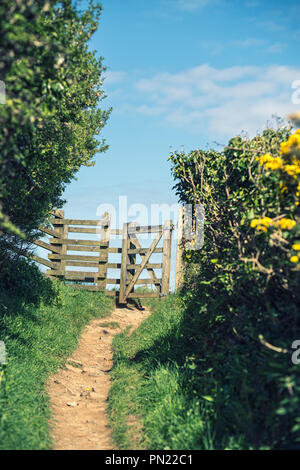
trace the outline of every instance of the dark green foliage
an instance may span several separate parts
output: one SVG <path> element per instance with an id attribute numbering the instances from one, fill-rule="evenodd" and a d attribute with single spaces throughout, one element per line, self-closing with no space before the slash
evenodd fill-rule
<path id="1" fill-rule="evenodd" d="M 20 283 L 11 288 L 9 292 L 0 291 L 0 340 L 5 342 L 7 353 L 7 365 L 0 365 L 0 449 L 20 450 L 29 449 L 38 450 L 51 448 L 51 442 L 49 424 L 50 413 L 49 400 L 46 389 L 46 384 L 50 375 L 55 373 L 65 362 L 70 353 L 75 349 L 81 332 L 86 323 L 96 317 L 101 318 L 107 316 L 113 308 L 113 301 L 101 293 L 94 293 L 75 290 L 60 283 L 42 279 L 38 272 L 24 264 L 19 266 L 20 270 L 25 270 L 21 278 L 29 285 L 29 291 L 26 295 L 26 286 Z M 34 280 L 31 285 L 28 278 L 29 274 L 34 274 Z M 40 288 L 42 299 L 36 295 Z"/>
<path id="2" fill-rule="evenodd" d="M 268 129 L 262 135 L 250 140 L 244 140 L 239 137 L 233 138 L 223 152 L 207 151 L 195 151 L 188 155 L 178 154 L 171 157 L 177 192 L 182 203 L 204 203 L 206 213 L 204 249 L 197 251 L 186 251 L 185 258 L 187 264 L 185 284 L 181 294 L 183 307 L 194 330 L 191 342 L 195 352 L 195 377 L 201 377 L 205 371 L 202 361 L 210 372 L 210 383 L 205 393 L 213 397 L 220 443 L 226 433 L 235 436 L 244 436 L 248 445 L 258 448 L 262 446 L 277 449 L 300 447 L 300 398 L 300 368 L 291 361 L 293 340 L 299 339 L 300 323 L 299 270 L 290 263 L 291 245 L 299 230 L 299 223 L 291 230 L 281 231 L 280 238 L 271 231 L 255 231 L 249 224 L 254 217 L 269 217 L 273 219 L 283 214 L 299 221 L 299 209 L 292 203 L 293 195 L 280 193 L 280 173 L 263 170 L 255 158 L 268 152 L 277 156 L 280 142 L 287 139 L 289 131 L 285 129 L 278 131 Z"/>
<path id="3" fill-rule="evenodd" d="M 0 105 L 0 227 L 2 231 L 18 233 L 17 228 L 28 234 L 40 224 L 48 215 L 50 209 L 61 207 L 63 202 L 61 196 L 66 184 L 70 182 L 82 165 L 90 165 L 95 154 L 106 149 L 105 143 L 97 140 L 96 136 L 104 126 L 110 111 L 102 111 L 98 106 L 103 94 L 101 77 L 103 72 L 102 59 L 97 59 L 94 52 L 88 51 L 88 42 L 96 28 L 101 10 L 101 6 L 91 4 L 83 13 L 73 6 L 72 0 L 34 0 L 18 1 L 2 0 L 0 6 L 0 78 L 6 85 L 6 105 Z"/>

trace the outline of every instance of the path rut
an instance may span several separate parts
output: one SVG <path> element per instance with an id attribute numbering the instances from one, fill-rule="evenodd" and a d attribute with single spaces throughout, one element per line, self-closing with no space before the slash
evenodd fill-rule
<path id="1" fill-rule="evenodd" d="M 65 367 L 59 371 L 56 375 L 52 376 L 48 384 L 48 392 L 50 399 L 52 413 L 51 426 L 51 431 L 54 444 L 53 450 L 116 450 L 111 437 L 110 429 L 108 425 L 107 400 L 111 382 L 109 373 L 113 364 L 112 340 L 114 336 L 130 326 L 132 331 L 149 315 L 149 311 L 145 309 L 140 310 L 132 306 L 128 306 L 124 308 L 116 308 L 112 314 L 108 317 L 93 320 L 84 330 L 77 349 L 68 360 Z M 116 321 L 120 326 L 114 328 L 108 324 Z M 100 326 L 107 323 L 107 326 Z"/>

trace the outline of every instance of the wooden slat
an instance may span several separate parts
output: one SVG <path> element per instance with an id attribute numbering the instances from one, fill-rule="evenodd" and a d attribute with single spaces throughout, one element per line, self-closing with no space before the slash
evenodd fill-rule
<path id="1" fill-rule="evenodd" d="M 83 227 L 85 228 L 79 227 L 69 227 L 68 230 L 69 233 L 87 233 L 96 234 L 100 234 L 102 230 L 102 228 L 93 228 Z"/>
<path id="2" fill-rule="evenodd" d="M 67 239 L 50 239 L 50 242 L 54 244 L 61 244 L 72 245 L 87 246 L 102 247 L 107 247 L 107 242 L 95 241 L 89 240 L 71 239 Z"/>
<path id="3" fill-rule="evenodd" d="M 153 281 L 155 280 L 149 279 L 137 279 L 135 283 L 136 284 L 142 285 L 151 284 L 151 285 L 153 284 L 160 285 L 161 283 L 161 282 L 159 279 L 158 282 Z"/>
<path id="4" fill-rule="evenodd" d="M 128 298 L 156 298 L 160 297 L 160 293 L 156 292 L 132 292 L 127 295 Z"/>
<path id="5" fill-rule="evenodd" d="M 101 229 L 104 227 L 108 227 L 108 225 L 107 221 L 103 220 L 91 220 L 71 219 L 60 219 L 59 221 L 56 219 L 52 219 L 49 221 L 53 224 L 57 224 L 76 225 L 92 226 L 96 226 Z"/>
<path id="6" fill-rule="evenodd" d="M 68 254 L 70 255 L 60 254 L 50 254 L 48 255 L 49 259 L 58 260 L 68 260 L 87 261 L 104 262 L 106 259 L 103 254 L 99 256 L 76 255 Z"/>
<path id="7" fill-rule="evenodd" d="M 36 255 L 31 254 L 30 257 L 31 258 L 35 261 L 50 268 L 55 270 L 55 264 L 47 260 Z"/>
<path id="8" fill-rule="evenodd" d="M 163 265 L 162 263 L 147 263 L 143 269 L 161 269 Z M 142 263 L 140 264 L 127 264 L 127 268 L 134 269 L 139 269 Z"/>
<path id="9" fill-rule="evenodd" d="M 141 248 L 137 249 L 130 249 L 128 250 L 128 254 L 146 254 L 149 248 Z M 163 248 L 162 247 L 160 248 L 156 248 L 153 253 L 161 253 L 163 252 Z"/>
<path id="10" fill-rule="evenodd" d="M 128 229 L 129 236 L 132 232 L 133 234 L 138 233 L 153 233 L 160 232 L 163 230 L 163 226 L 162 225 L 152 226 L 137 226 L 131 225 Z"/>
<path id="11" fill-rule="evenodd" d="M 94 277 L 87 276 L 89 277 L 83 276 L 78 276 L 66 275 L 65 273 L 64 278 L 65 280 L 76 281 L 87 282 L 96 283 L 98 279 L 98 276 Z"/>
<path id="12" fill-rule="evenodd" d="M 54 246 L 43 241 L 38 239 L 35 239 L 33 242 L 34 244 L 47 250 L 51 251 L 55 253 L 59 253 L 59 249 L 54 247 Z"/>
<path id="13" fill-rule="evenodd" d="M 91 267 L 98 268 L 99 266 L 99 261 L 97 262 L 92 262 L 74 261 L 65 261 L 66 266 L 76 266 L 87 267 Z"/>
<path id="14" fill-rule="evenodd" d="M 60 238 L 60 233 L 54 230 L 47 227 L 43 227 L 42 226 L 38 227 L 39 230 L 47 234 L 57 238 Z"/>
<path id="15" fill-rule="evenodd" d="M 112 235 L 122 235 L 122 230 L 120 229 L 111 229 L 110 232 Z"/>
<path id="16" fill-rule="evenodd" d="M 146 266 L 151 255 L 159 242 L 162 235 L 162 232 L 160 232 L 152 243 L 147 253 L 143 259 L 141 264 L 137 269 L 134 275 L 126 289 L 124 296 L 126 297 L 131 291 L 132 287 L 133 287 L 135 282 L 138 278 L 143 270 Z M 132 269 L 134 269 L 134 266 L 138 266 L 136 265 L 131 265 Z M 150 266 L 153 267 L 153 266 L 154 265 Z"/>
<path id="17" fill-rule="evenodd" d="M 92 277 L 102 277 L 103 275 L 103 273 L 99 274 L 98 272 L 86 271 L 72 271 L 68 270 L 67 272 L 66 270 L 66 275 L 76 276 L 81 277 L 79 276 Z"/>
<path id="18" fill-rule="evenodd" d="M 120 279 L 118 279 L 108 278 L 106 281 L 107 284 L 120 284 Z"/>
<path id="19" fill-rule="evenodd" d="M 122 253 L 122 248 L 109 247 L 108 250 L 109 253 Z"/>
<path id="20" fill-rule="evenodd" d="M 100 247 L 91 247 L 83 246 L 71 245 L 67 245 L 67 251 L 77 251 L 94 252 L 101 252 L 102 250 L 102 248 Z"/>

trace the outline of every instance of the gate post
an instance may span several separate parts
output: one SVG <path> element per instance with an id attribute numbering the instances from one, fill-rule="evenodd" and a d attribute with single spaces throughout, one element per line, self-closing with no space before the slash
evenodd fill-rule
<path id="1" fill-rule="evenodd" d="M 108 259 L 109 253 L 110 231 L 111 218 L 109 213 L 105 212 L 102 216 L 102 221 L 107 221 L 107 226 L 104 226 L 101 232 L 100 244 L 99 259 L 98 277 L 102 279 L 102 280 L 97 279 L 97 286 L 99 290 L 106 290 L 107 279 Z"/>
<path id="2" fill-rule="evenodd" d="M 170 270 L 171 250 L 172 223 L 172 220 L 168 220 L 164 222 L 163 232 L 164 230 L 163 247 L 163 259 L 162 274 L 161 295 L 168 295 L 169 293 Z"/>
<path id="3" fill-rule="evenodd" d="M 183 258 L 183 250 L 182 246 L 183 236 L 183 207 L 180 207 L 178 213 L 177 245 L 176 260 L 176 264 L 175 287 L 175 292 L 180 288 L 183 282 L 183 271 L 184 267 Z"/>
<path id="4" fill-rule="evenodd" d="M 64 216 L 64 210 L 56 210 L 54 214 L 56 220 L 52 224 L 56 232 L 60 234 L 60 239 L 68 239 L 68 225 L 63 222 Z M 51 257 L 51 260 L 55 265 L 58 272 L 58 277 L 63 278 L 65 274 L 66 265 L 66 261 L 59 257 L 56 260 L 54 257 L 55 251 Z M 59 250 L 59 255 L 63 255 L 67 254 L 67 245 L 63 243 L 55 245 L 56 251 Z"/>
<path id="5" fill-rule="evenodd" d="M 128 248 L 128 223 L 124 223 L 123 225 L 122 236 L 122 250 L 121 261 L 120 282 L 119 299 L 119 303 L 122 304 L 126 303 L 125 293 L 126 289 L 127 273 Z"/>

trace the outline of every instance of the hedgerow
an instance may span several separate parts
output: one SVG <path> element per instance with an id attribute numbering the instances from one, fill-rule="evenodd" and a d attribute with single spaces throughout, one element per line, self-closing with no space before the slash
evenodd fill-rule
<path id="1" fill-rule="evenodd" d="M 185 282 L 181 292 L 181 301 L 194 332 L 190 340 L 195 353 L 195 372 L 194 377 L 203 395 L 208 396 L 213 403 L 216 420 L 217 441 L 221 442 L 223 435 L 241 436 L 250 448 L 300 448 L 300 366 L 292 362 L 292 343 L 300 337 L 299 243 L 300 237 L 299 191 L 300 171 L 300 132 L 292 133 L 290 128 L 268 129 L 252 139 L 232 138 L 222 152 L 195 150 L 187 155 L 181 152 L 171 155 L 172 171 L 176 182 L 175 187 L 181 203 L 203 204 L 205 208 L 205 246 L 199 251 L 184 249 Z"/>

